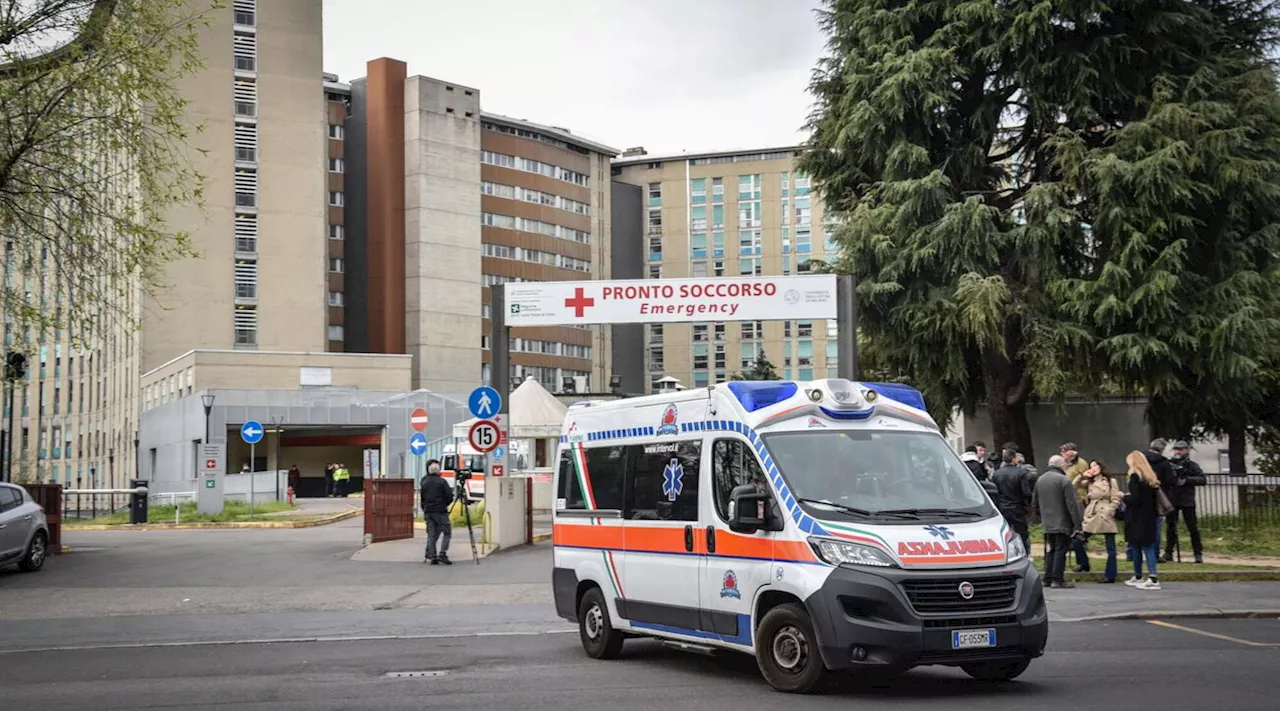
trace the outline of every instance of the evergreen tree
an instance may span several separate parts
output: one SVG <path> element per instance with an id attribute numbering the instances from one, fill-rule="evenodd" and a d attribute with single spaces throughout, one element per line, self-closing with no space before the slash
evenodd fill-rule
<path id="1" fill-rule="evenodd" d="M 770 380 L 778 380 L 780 379 L 773 364 L 769 360 L 767 356 L 762 350 L 754 361 L 752 369 L 743 375 L 743 379 L 755 381 Z"/>
<path id="2" fill-rule="evenodd" d="M 936 418 L 945 422 L 952 408 L 986 405 L 997 441 L 1013 440 L 1033 459 L 1025 407 L 1031 397 L 1093 392 L 1104 379 L 1163 401 L 1218 371 L 1222 403 L 1239 402 L 1258 361 L 1227 346 L 1245 333 L 1270 340 L 1268 292 L 1275 283 L 1260 254 L 1275 233 L 1272 217 L 1242 215 L 1243 200 L 1272 200 L 1271 139 L 1273 81 L 1258 61 L 1270 16 L 1256 3 L 1223 0 L 1198 2 L 987 2 L 976 0 L 829 0 L 821 16 L 830 49 L 815 73 L 812 148 L 800 166 L 816 178 L 828 206 L 844 214 L 838 270 L 856 274 L 870 359 L 919 383 Z M 1196 307 L 1208 291 L 1244 306 L 1241 321 L 1212 337 L 1208 314 L 1222 315 L 1217 307 Z M 1236 255 L 1208 255 L 1214 239 L 1232 241 Z M 1199 213 L 1232 217 L 1220 226 L 1201 219 Z M 1192 327 L 1174 318 L 1191 313 L 1205 321 Z"/>

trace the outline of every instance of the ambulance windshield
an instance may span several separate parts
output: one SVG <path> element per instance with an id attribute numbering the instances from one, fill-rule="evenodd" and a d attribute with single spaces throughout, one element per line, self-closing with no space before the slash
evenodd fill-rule
<path id="1" fill-rule="evenodd" d="M 977 480 L 939 436 L 924 432 L 901 432 L 818 430 L 802 432 L 783 432 L 764 435 L 764 441 L 794 496 L 817 509 L 880 519 L 886 522 L 968 518 L 978 520 L 995 514 Z"/>

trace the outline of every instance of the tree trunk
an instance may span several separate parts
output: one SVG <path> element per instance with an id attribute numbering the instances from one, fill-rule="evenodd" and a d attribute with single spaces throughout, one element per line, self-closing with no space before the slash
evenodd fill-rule
<path id="1" fill-rule="evenodd" d="M 1246 473 L 1246 454 L 1247 436 L 1245 426 L 1237 424 L 1232 424 L 1228 431 L 1228 454 L 1230 473 L 1237 474 Z"/>
<path id="2" fill-rule="evenodd" d="M 1007 442 L 1015 442 L 1028 463 L 1036 464 L 1034 450 L 1026 408 L 1031 388 L 1029 378 L 1022 368 L 1011 362 L 997 349 L 987 348 L 983 355 L 983 376 L 986 394 L 986 407 L 993 435 L 992 450 L 997 451 Z"/>

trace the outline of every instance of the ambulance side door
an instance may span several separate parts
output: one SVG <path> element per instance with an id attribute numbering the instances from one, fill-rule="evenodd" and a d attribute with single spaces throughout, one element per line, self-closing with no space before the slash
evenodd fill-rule
<path id="1" fill-rule="evenodd" d="M 730 494 L 735 487 L 752 483 L 764 491 L 769 491 L 767 480 L 751 445 L 742 436 L 729 432 L 717 432 L 708 436 L 704 446 L 709 455 L 703 464 L 708 476 L 705 482 L 709 495 L 704 497 L 701 535 L 706 552 L 701 581 L 701 606 L 704 619 L 724 642 L 752 645 L 752 608 L 758 592 L 771 583 L 774 574 L 773 551 L 773 533 L 765 530 L 750 534 L 733 533 L 727 525 Z"/>

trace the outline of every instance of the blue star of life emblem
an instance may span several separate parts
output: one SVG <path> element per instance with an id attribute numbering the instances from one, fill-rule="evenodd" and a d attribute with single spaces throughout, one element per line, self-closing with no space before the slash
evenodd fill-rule
<path id="1" fill-rule="evenodd" d="M 949 540 L 954 537 L 955 534 L 946 527 L 933 525 L 923 527 L 932 535 L 941 538 L 944 540 Z"/>
<path id="2" fill-rule="evenodd" d="M 663 474 L 663 486 L 662 491 L 669 501 L 675 501 L 682 491 L 683 468 L 678 459 L 672 458 L 669 463 L 664 469 Z"/>

